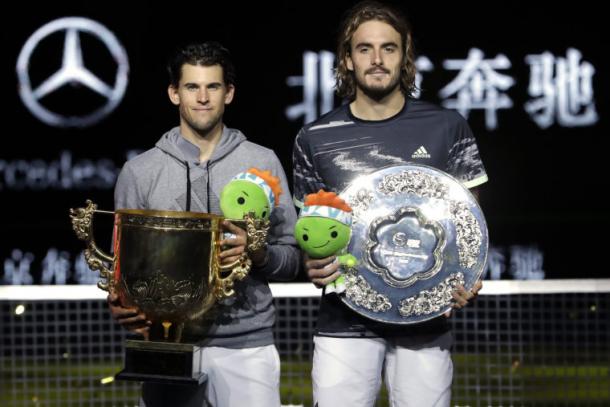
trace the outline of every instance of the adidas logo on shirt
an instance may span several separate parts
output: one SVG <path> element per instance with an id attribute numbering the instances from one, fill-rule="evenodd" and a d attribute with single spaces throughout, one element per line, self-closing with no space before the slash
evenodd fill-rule
<path id="1" fill-rule="evenodd" d="M 431 157 L 429 153 L 427 151 L 424 146 L 420 146 L 412 155 L 411 158 L 416 159 L 421 159 L 425 158 L 428 159 Z"/>

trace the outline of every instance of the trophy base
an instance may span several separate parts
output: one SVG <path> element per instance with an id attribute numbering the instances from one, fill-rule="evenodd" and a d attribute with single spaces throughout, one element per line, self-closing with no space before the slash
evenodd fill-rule
<path id="1" fill-rule="evenodd" d="M 200 385 L 206 381 L 207 375 L 200 370 L 201 348 L 193 344 L 161 342 L 134 340 L 126 340 L 125 345 L 125 368 L 114 377 L 119 380 L 141 381 L 183 385 Z"/>

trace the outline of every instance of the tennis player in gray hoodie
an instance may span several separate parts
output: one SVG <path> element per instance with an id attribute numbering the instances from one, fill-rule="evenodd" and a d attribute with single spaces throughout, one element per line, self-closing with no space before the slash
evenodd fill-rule
<path id="1" fill-rule="evenodd" d="M 296 215 L 282 166 L 273 151 L 248 141 L 240 131 L 226 127 L 222 120 L 225 107 L 232 101 L 235 89 L 235 73 L 228 51 L 216 42 L 188 45 L 179 50 L 167 66 L 170 75 L 169 98 L 180 110 L 180 126 L 165 133 L 153 148 L 128 161 L 120 173 L 115 190 L 115 208 L 190 211 L 220 214 L 219 198 L 221 190 L 235 175 L 252 167 L 267 170 L 280 179 L 283 192 L 279 204 L 271 213 L 271 227 L 266 247 L 250 255 L 253 265 L 248 276 L 235 284 L 235 296 L 219 304 L 211 315 L 191 326 L 189 334 L 203 343 L 202 366 L 209 379 L 200 388 L 153 384 L 144 384 L 140 405 L 203 406 L 207 403 L 215 407 L 228 406 L 280 406 L 279 389 L 280 370 L 278 353 L 273 343 L 272 328 L 276 314 L 267 280 L 290 280 L 296 276 L 299 266 L 299 256 L 293 234 Z M 122 307 L 116 295 L 111 294 L 108 299 L 112 314 L 124 327 L 147 337 L 150 324 L 145 315 L 135 309 Z M 246 236 L 244 231 L 226 221 L 224 227 L 236 236 L 220 242 L 229 247 L 220 254 L 222 260 L 227 263 L 237 259 L 245 249 Z"/>

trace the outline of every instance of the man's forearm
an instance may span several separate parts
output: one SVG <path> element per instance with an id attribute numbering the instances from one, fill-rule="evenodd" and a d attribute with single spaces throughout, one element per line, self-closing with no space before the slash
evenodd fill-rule
<path id="1" fill-rule="evenodd" d="M 280 281 L 286 281 L 294 279 L 298 273 L 300 265 L 300 259 L 299 250 L 293 245 L 271 244 L 267 246 L 266 263 L 261 267 L 256 269 L 264 273 L 267 278 Z"/>

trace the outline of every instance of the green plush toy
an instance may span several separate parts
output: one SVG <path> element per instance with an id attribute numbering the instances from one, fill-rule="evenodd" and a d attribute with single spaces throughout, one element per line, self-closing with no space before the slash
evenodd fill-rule
<path id="1" fill-rule="evenodd" d="M 334 193 L 321 190 L 317 194 L 308 194 L 295 227 L 295 237 L 300 247 L 312 258 L 323 258 L 333 255 L 337 255 L 337 260 L 344 269 L 354 268 L 357 264 L 357 259 L 346 251 L 351 235 L 351 214 L 352 210 L 349 205 Z M 345 291 L 345 279 L 342 274 L 338 279 L 326 285 L 325 294 L 335 292 L 339 294 Z"/>
<path id="2" fill-rule="evenodd" d="M 221 191 L 220 202 L 220 207 L 225 217 L 231 219 L 242 219 L 249 213 L 253 213 L 255 219 L 269 219 L 274 206 L 277 206 L 279 202 L 279 196 L 282 192 L 279 178 L 273 176 L 270 171 L 262 171 L 256 168 L 250 168 L 248 171 L 237 174 Z"/>

